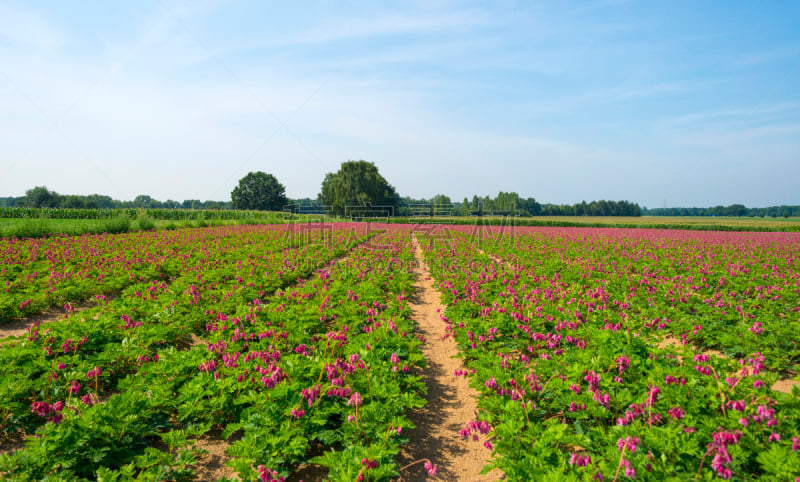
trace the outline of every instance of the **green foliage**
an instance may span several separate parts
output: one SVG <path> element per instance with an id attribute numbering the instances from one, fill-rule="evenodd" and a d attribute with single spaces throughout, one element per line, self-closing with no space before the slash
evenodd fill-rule
<path id="1" fill-rule="evenodd" d="M 399 197 L 394 188 L 384 177 L 380 175 L 375 163 L 363 161 L 349 161 L 342 163 L 340 170 L 335 173 L 327 173 L 322 183 L 320 197 L 331 214 L 343 216 L 349 214 L 346 209 L 370 205 L 374 207 L 385 207 L 389 206 L 396 209 L 399 202 Z"/>
<path id="2" fill-rule="evenodd" d="M 236 209 L 276 211 L 281 211 L 287 204 L 287 199 L 285 195 L 285 188 L 272 174 L 268 174 L 261 171 L 250 172 L 240 180 L 238 185 L 233 190 L 231 194 L 233 205 Z"/>
<path id="3" fill-rule="evenodd" d="M 800 476 L 800 389 L 789 395 L 768 389 L 782 372 L 795 372 L 800 362 L 800 336 L 790 320 L 795 320 L 799 304 L 796 237 L 790 235 L 746 236 L 577 229 L 534 229 L 517 232 L 513 243 L 490 239 L 478 244 L 474 238 L 455 233 L 446 243 L 420 241 L 430 266 L 437 266 L 436 277 L 446 308 L 445 320 L 466 365 L 471 385 L 480 392 L 477 423 L 486 424 L 469 432 L 484 439 L 494 458 L 487 468 L 499 468 L 509 480 L 629 480 L 673 480 L 791 480 Z M 685 340 L 685 345 L 662 345 L 658 342 L 668 332 L 674 341 Z M 708 347 L 722 351 L 726 357 L 702 353 Z M 632 447 L 622 451 L 625 440 L 635 440 Z"/>
<path id="4" fill-rule="evenodd" d="M 147 231 L 155 228 L 156 224 L 154 220 L 147 215 L 145 211 L 141 210 L 136 219 L 136 224 L 140 230 Z"/>
<path id="5" fill-rule="evenodd" d="M 106 220 L 96 232 L 102 233 L 115 234 L 124 233 L 130 230 L 131 224 L 131 218 L 126 215 Z"/>
<path id="6" fill-rule="evenodd" d="M 25 218 L 23 223 L 7 231 L 3 232 L 4 236 L 20 238 L 20 239 L 45 237 L 52 234 L 46 221 L 40 218 Z"/>
<path id="7" fill-rule="evenodd" d="M 60 200 L 60 196 L 56 193 L 48 190 L 46 186 L 40 186 L 27 190 L 23 201 L 24 205 L 33 208 L 39 208 L 58 207 Z"/>
<path id="8" fill-rule="evenodd" d="M 412 290 L 413 274 L 404 269 L 388 270 L 380 266 L 408 266 L 412 256 L 405 230 L 380 234 L 391 249 L 374 250 L 346 229 L 336 229 L 330 243 L 314 244 L 290 237 L 280 227 L 240 225 L 225 228 L 71 239 L 15 242 L 16 250 L 4 250 L 4 279 L 11 290 L 0 297 L 16 309 L 20 300 L 32 295 L 44 305 L 43 287 L 61 297 L 70 280 L 48 275 L 89 266 L 103 274 L 102 282 L 81 286 L 83 296 L 111 285 L 123 286 L 117 297 L 46 326 L 35 326 L 23 337 L 0 340 L 0 415 L 6 435 L 21 430 L 39 437 L 27 441 L 25 449 L 0 457 L 0 472 L 10 480 L 193 480 L 200 452 L 197 440 L 211 431 L 230 440 L 228 464 L 242 480 L 259 480 L 261 470 L 285 476 L 323 451 L 333 480 L 353 480 L 359 474 L 372 481 L 398 475 L 395 455 L 406 438 L 399 432 L 412 427 L 405 415 L 408 408 L 421 406 L 423 385 L 415 369 L 424 363 L 402 294 Z M 356 269 L 329 261 L 348 252 Z M 121 270 L 115 270 L 122 260 L 129 260 Z M 315 273 L 316 266 L 330 267 Z"/>

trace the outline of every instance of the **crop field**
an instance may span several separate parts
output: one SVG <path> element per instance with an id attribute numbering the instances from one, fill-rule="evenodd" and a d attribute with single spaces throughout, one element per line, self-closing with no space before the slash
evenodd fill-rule
<path id="1" fill-rule="evenodd" d="M 645 227 L 651 225 L 711 226 L 719 227 L 767 229 L 784 228 L 792 229 L 800 224 L 800 218 L 794 217 L 785 218 L 757 217 L 727 217 L 697 216 L 644 216 L 636 217 L 592 216 L 539 216 L 522 219 L 541 221 L 552 221 L 593 223 L 606 224 L 635 224 Z"/>
<path id="2" fill-rule="evenodd" d="M 381 225 L 337 222 L 319 230 L 289 225 L 242 225 L 34 239 L 0 239 L 0 477 L 11 480 L 411 480 L 439 477 L 444 480 L 489 480 L 794 480 L 800 478 L 800 386 L 800 233 L 731 233 L 646 229 Z M 476 472 L 467 479 L 457 459 L 468 447 Z M 431 354 L 456 354 L 457 368 L 441 374 L 442 361 Z M 451 408 L 464 398 L 466 416 L 451 428 Z M 471 396 L 438 397 L 460 384 L 469 384 Z M 433 431 L 445 433 L 432 443 Z"/>

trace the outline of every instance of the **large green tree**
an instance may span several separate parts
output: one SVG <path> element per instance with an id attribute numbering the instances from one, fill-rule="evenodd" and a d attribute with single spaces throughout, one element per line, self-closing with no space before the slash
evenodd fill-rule
<path id="1" fill-rule="evenodd" d="M 240 180 L 238 186 L 234 188 L 231 194 L 232 203 L 235 209 L 281 211 L 287 204 L 287 199 L 285 195 L 285 188 L 273 175 L 259 171 L 257 172 L 250 172 Z"/>
<path id="2" fill-rule="evenodd" d="M 331 214 L 345 215 L 348 208 L 370 205 L 374 207 L 383 207 L 390 206 L 396 210 L 399 201 L 399 197 L 395 190 L 379 172 L 374 163 L 361 160 L 343 162 L 338 172 L 334 173 L 328 173 L 323 180 L 319 197 Z"/>
<path id="3" fill-rule="evenodd" d="M 25 206 L 35 208 L 39 208 L 58 207 L 61 201 L 61 196 L 54 191 L 50 191 L 46 186 L 38 186 L 26 191 L 24 201 Z"/>

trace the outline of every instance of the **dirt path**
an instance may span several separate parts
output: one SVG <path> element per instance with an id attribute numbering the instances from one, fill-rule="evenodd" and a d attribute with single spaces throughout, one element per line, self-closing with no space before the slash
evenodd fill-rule
<path id="1" fill-rule="evenodd" d="M 427 341 L 422 348 L 428 364 L 422 375 L 427 387 L 427 406 L 413 411 L 409 418 L 417 427 L 407 432 L 411 442 L 398 454 L 398 464 L 402 467 L 422 459 L 428 459 L 438 467 L 438 479 L 450 481 L 499 481 L 503 475 L 496 471 L 483 476 L 479 473 L 491 454 L 481 443 L 462 439 L 458 432 L 475 416 L 477 392 L 469 387 L 466 377 L 454 377 L 454 370 L 463 368 L 460 359 L 454 358 L 457 353 L 457 347 L 452 339 L 442 340 L 445 333 L 445 324 L 439 319 L 439 311 L 444 309 L 424 261 L 422 248 L 414 237 L 417 280 L 415 284 L 415 293 L 411 300 L 412 317 L 417 323 L 419 332 Z M 429 477 L 421 462 L 401 471 L 401 481 L 425 480 Z"/>
<path id="2" fill-rule="evenodd" d="M 63 307 L 53 307 L 43 312 L 24 318 L 5 323 L 0 324 L 0 339 L 17 336 L 22 336 L 28 333 L 28 328 L 36 324 L 43 324 L 55 322 L 65 319 L 68 313 Z M 101 300 L 93 299 L 76 303 L 72 303 L 73 310 L 70 316 L 76 316 L 81 312 L 86 310 L 103 304 L 107 304 L 116 297 L 113 295 L 108 295 L 105 299 Z"/>

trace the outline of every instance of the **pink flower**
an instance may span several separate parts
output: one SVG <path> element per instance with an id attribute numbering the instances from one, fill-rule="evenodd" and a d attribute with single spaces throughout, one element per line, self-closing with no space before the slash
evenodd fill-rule
<path id="1" fill-rule="evenodd" d="M 33 402 L 31 412 L 40 416 L 44 417 L 49 415 L 55 411 L 53 406 L 46 402 Z"/>
<path id="2" fill-rule="evenodd" d="M 295 408 L 293 409 L 292 409 L 291 413 L 295 418 L 299 419 L 306 415 L 306 413 L 304 409 L 300 408 Z"/>
<path id="3" fill-rule="evenodd" d="M 628 460 L 623 458 L 620 462 L 621 462 L 621 466 L 625 468 L 625 475 L 630 478 L 635 478 L 636 474 L 634 469 L 631 464 Z"/>
<path id="4" fill-rule="evenodd" d="M 631 453 L 635 453 L 635 452 L 640 442 L 640 438 L 636 437 L 629 436 L 624 439 L 622 438 L 618 439 L 618 448 L 621 452 L 626 447 Z"/>
<path id="5" fill-rule="evenodd" d="M 583 467 L 591 465 L 591 457 L 589 456 L 576 453 L 572 453 L 570 459 L 570 464 L 579 467 Z"/>
<path id="6" fill-rule="evenodd" d="M 739 401 L 734 401 L 728 402 L 728 405 L 735 410 L 743 413 L 746 407 L 746 402 L 743 400 L 737 400 Z"/>
<path id="7" fill-rule="evenodd" d="M 628 368 L 630 364 L 630 359 L 628 356 L 622 355 L 616 359 L 616 361 L 618 369 L 618 375 L 622 375 Z"/>
<path id="8" fill-rule="evenodd" d="M 585 376 L 585 380 L 589 385 L 589 390 L 593 392 L 599 389 L 600 380 L 600 376 L 593 371 L 591 371 Z"/>
<path id="9" fill-rule="evenodd" d="M 658 398 L 658 396 L 661 390 L 658 386 L 653 386 L 649 388 L 647 400 L 647 406 L 651 407 L 657 402 Z"/>
<path id="10" fill-rule="evenodd" d="M 358 392 L 354 392 L 350 397 L 347 404 L 349 406 L 358 407 L 362 405 L 362 401 L 361 394 Z"/>
<path id="11" fill-rule="evenodd" d="M 262 482 L 284 482 L 284 477 L 279 476 L 278 472 L 265 467 L 264 465 L 258 465 L 257 469 L 259 473 L 259 476 Z"/>
<path id="12" fill-rule="evenodd" d="M 68 390 L 69 393 L 74 395 L 78 393 L 80 390 L 81 386 L 79 382 L 75 380 L 73 380 Z"/>
<path id="13" fill-rule="evenodd" d="M 425 462 L 424 467 L 429 474 L 430 476 L 434 477 L 436 476 L 438 472 L 438 468 L 437 466 L 430 463 L 431 462 Z"/>
<path id="14" fill-rule="evenodd" d="M 673 418 L 676 420 L 680 420 L 684 417 L 685 413 L 683 409 L 680 407 L 673 407 L 668 410 L 668 414 Z"/>

